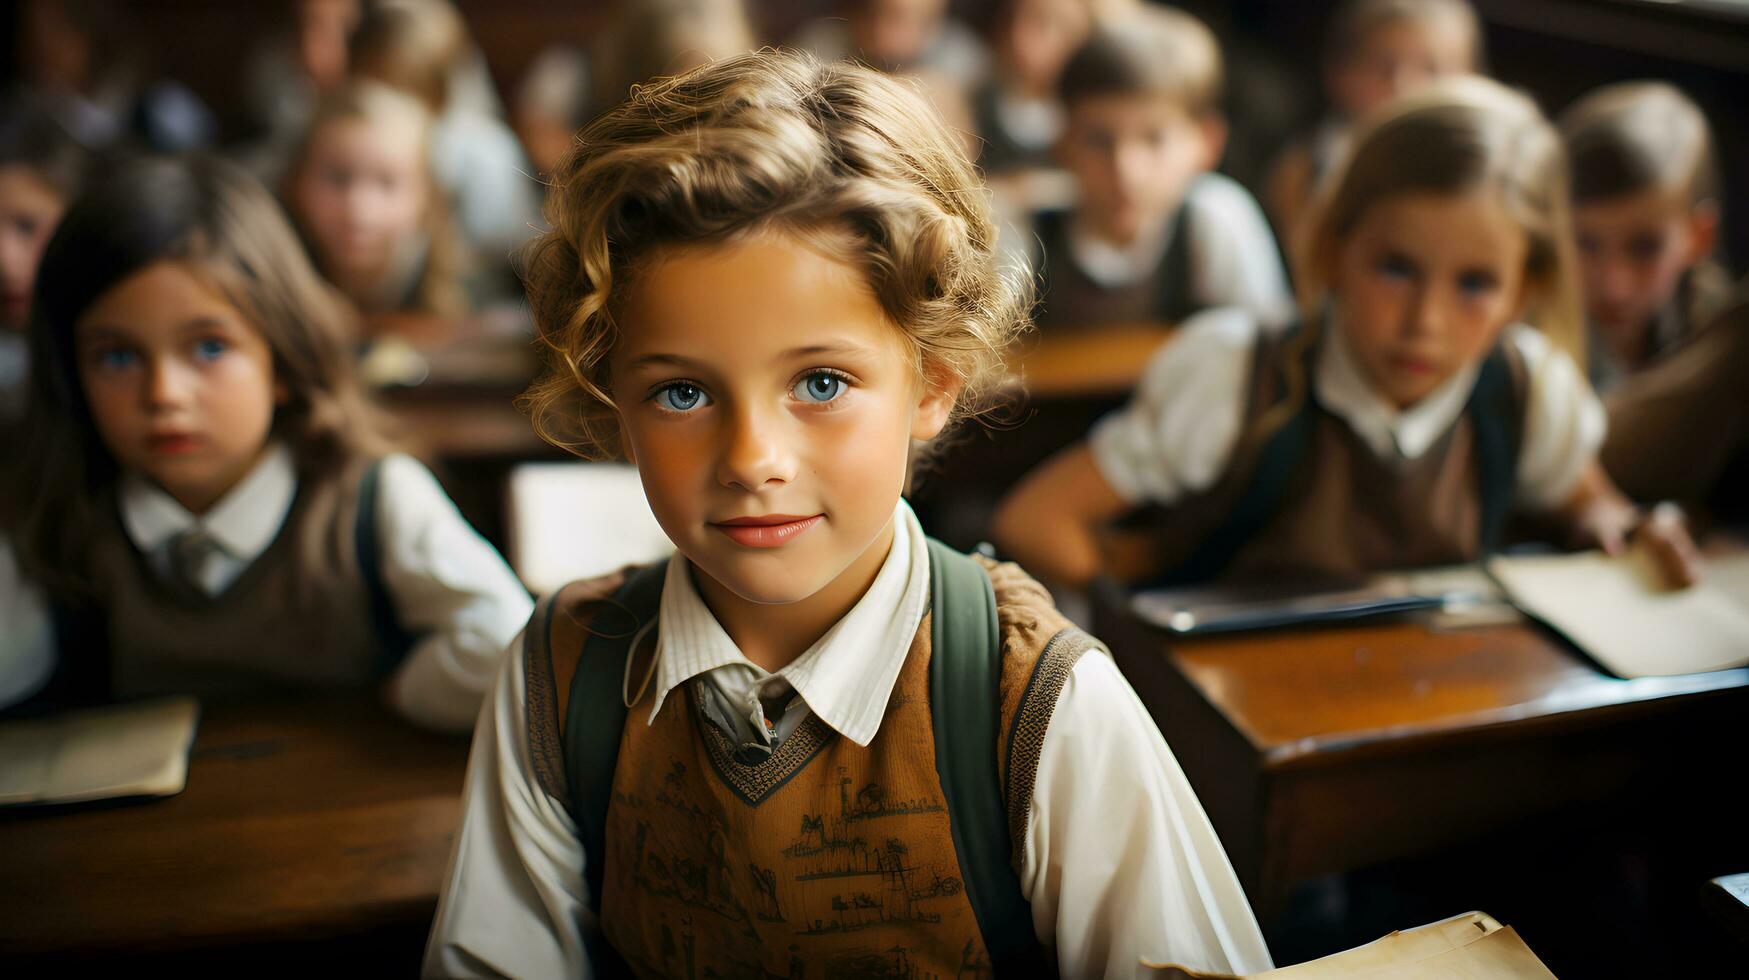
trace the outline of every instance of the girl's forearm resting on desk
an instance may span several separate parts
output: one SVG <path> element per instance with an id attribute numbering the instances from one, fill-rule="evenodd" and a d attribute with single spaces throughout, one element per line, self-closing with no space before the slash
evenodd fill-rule
<path id="1" fill-rule="evenodd" d="M 999 505 L 991 527 L 996 542 L 1009 556 L 1040 577 L 1074 588 L 1085 587 L 1101 570 L 1103 564 L 1098 539 L 1098 528 L 1130 507 L 1101 475 L 1085 442 L 1060 453 L 1024 478 Z"/>

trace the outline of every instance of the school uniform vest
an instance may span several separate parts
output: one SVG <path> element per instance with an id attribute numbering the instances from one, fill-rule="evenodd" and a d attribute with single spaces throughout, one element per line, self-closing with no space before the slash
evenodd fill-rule
<path id="1" fill-rule="evenodd" d="M 877 734 L 868 747 L 857 746 L 812 714 L 763 763 L 738 762 L 729 739 L 705 717 L 703 680 L 697 677 L 673 691 L 648 725 L 650 694 L 631 706 L 623 727 L 601 847 L 597 902 L 601 932 L 611 950 L 591 951 L 596 966 L 622 961 L 635 975 L 654 977 L 747 976 L 830 978 L 845 976 L 989 976 L 993 967 L 963 873 L 954 820 L 937 765 L 934 712 L 955 709 L 931 699 L 932 609 L 909 648 Z M 1063 684 L 1091 640 L 1057 612 L 1044 589 L 1015 566 L 983 562 L 993 588 L 1000 649 L 996 753 L 973 761 L 998 773 L 1016 872 L 1020 862 L 1042 742 Z M 527 655 L 531 757 L 544 789 L 569 800 L 565 757 L 579 749 L 557 729 L 547 631 L 530 628 Z M 651 652 L 632 655 L 632 677 L 640 676 Z M 594 614 L 584 603 L 572 615 L 587 623 Z M 1049 975 L 1049 962 L 1032 963 Z"/>
<path id="2" fill-rule="evenodd" d="M 374 510 L 376 462 L 359 458 L 326 475 L 301 474 L 297 493 L 286 521 L 268 548 L 224 591 L 213 597 L 159 577 L 125 532 L 113 492 L 103 504 L 104 519 L 94 531 L 91 570 L 97 586 L 114 695 L 125 697 L 167 692 L 221 695 L 283 690 L 286 686 L 361 687 L 382 676 L 400 642 L 384 619 L 386 601 L 374 569 Z"/>
<path id="3" fill-rule="evenodd" d="M 1177 585 L 1211 581 L 1352 580 L 1391 568 L 1455 564 L 1476 560 L 1497 541 L 1510 503 L 1522 431 L 1528 372 L 1513 345 L 1501 341 L 1486 358 L 1466 408 L 1439 439 L 1416 459 L 1379 458 L 1345 421 L 1319 404 L 1315 385 L 1316 343 L 1301 351 L 1287 335 L 1260 336 L 1254 357 L 1242 434 L 1226 473 L 1208 490 L 1165 508 L 1149 508 L 1110 532 L 1104 544 L 1119 579 Z M 1258 419 L 1283 400 L 1290 359 L 1296 358 L 1309 387 L 1305 404 L 1277 430 L 1260 432 Z"/>
<path id="4" fill-rule="evenodd" d="M 1069 233 L 1071 211 L 1058 209 L 1035 212 L 1032 226 L 1043 256 L 1039 297 L 1033 316 L 1042 329 L 1140 323 L 1179 323 L 1205 306 L 1193 295 L 1189 197 L 1196 189 L 1194 181 L 1174 215 L 1169 241 L 1152 273 L 1134 282 L 1109 287 L 1090 278 L 1074 260 Z"/>

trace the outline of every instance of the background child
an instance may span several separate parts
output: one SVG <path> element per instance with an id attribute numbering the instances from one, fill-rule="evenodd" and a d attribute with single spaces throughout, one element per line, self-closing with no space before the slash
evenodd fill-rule
<path id="1" fill-rule="evenodd" d="M 325 99 L 317 111 L 286 184 L 287 208 L 300 228 L 320 271 L 368 317 L 401 311 L 455 318 L 467 312 L 472 304 L 463 278 L 468 258 L 428 169 L 430 117 L 418 100 L 396 90 L 370 82 L 356 82 Z"/>
<path id="2" fill-rule="evenodd" d="M 87 167 L 87 152 L 52 119 L 23 107 L 16 107 L 0 120 L 0 425 L 15 420 L 23 408 L 27 359 L 23 334 L 28 318 L 34 281 L 41 253 L 69 201 L 77 194 Z"/>
<path id="3" fill-rule="evenodd" d="M 1117 0 L 1007 0 L 998 9 L 990 36 L 994 71 L 972 94 L 972 109 L 982 148 L 976 161 L 986 174 L 1052 165 L 1051 151 L 1060 136 L 1064 116 L 1056 91 L 1063 66 L 1091 31 L 1096 15 L 1112 13 L 1131 4 Z"/>
<path id="4" fill-rule="evenodd" d="M 841 15 L 819 19 L 803 26 L 793 40 L 795 46 L 826 60 L 852 58 L 883 71 L 930 74 L 957 88 L 962 98 L 987 72 L 988 56 L 973 30 L 948 15 L 948 0 L 844 0 Z"/>
<path id="5" fill-rule="evenodd" d="M 1078 197 L 1071 210 L 1043 210 L 1032 216 L 1032 236 L 1041 253 L 1032 265 L 1042 271 L 1041 307 L 1036 318 L 1045 330 L 1112 323 L 1175 322 L 1210 306 L 1240 306 L 1273 323 L 1290 318 L 1292 306 L 1274 239 L 1256 202 L 1235 182 L 1211 171 L 1221 156 L 1227 130 L 1219 110 L 1222 67 L 1216 40 L 1203 24 L 1181 11 L 1151 6 L 1101 24 L 1065 66 L 1059 86 L 1068 121 L 1058 145 L 1058 158 L 1075 179 Z"/>
<path id="6" fill-rule="evenodd" d="M 1216 310 L 1196 319 L 1154 359 L 1130 405 L 1019 485 L 994 519 L 997 538 L 1012 554 L 1069 585 L 1084 585 L 1104 568 L 1129 576 L 1185 578 L 1359 577 L 1384 568 L 1473 561 L 1495 542 L 1510 506 L 1544 513 L 1574 543 L 1616 550 L 1641 520 L 1596 463 L 1604 413 L 1563 346 L 1577 336 L 1577 301 L 1568 229 L 1564 161 L 1557 135 L 1528 100 L 1476 78 L 1404 100 L 1365 131 L 1314 219 L 1300 269 L 1305 325 L 1285 338 L 1271 337 L 1246 311 Z M 1148 542 L 1139 568 L 1099 547 L 1104 524 L 1143 503 L 1170 507 L 1161 539 Z M 1676 581 L 1692 579 L 1692 545 L 1680 524 L 1660 519 L 1645 534 Z M 1544 332 L 1516 321 L 1524 314 Z"/>
<path id="7" fill-rule="evenodd" d="M 527 398 L 539 431 L 589 455 L 624 452 L 637 466 L 654 513 L 680 552 L 666 566 L 634 571 L 635 595 L 610 582 L 577 583 L 546 601 L 512 654 L 475 736 L 461 827 L 426 957 L 428 975 L 577 975 L 621 957 L 651 974 L 683 974 L 705 961 L 729 975 L 827 976 L 844 963 L 875 974 L 1025 973 L 1053 953 L 1064 976 L 1143 975 L 1142 958 L 1245 971 L 1267 968 L 1268 954 L 1219 844 L 1169 750 L 1108 656 L 1053 609 L 1043 591 L 1014 566 L 979 565 L 929 542 L 901 497 L 914 447 L 987 403 L 1001 377 L 1002 349 L 1024 321 L 1025 297 L 997 272 L 989 207 L 957 140 L 910 88 L 863 68 L 765 51 L 655 85 L 591 124 L 554 179 L 549 232 L 528 259 L 531 304 L 550 353 L 549 371 Z M 926 677 L 935 658 L 977 655 L 959 640 L 938 649 L 935 625 L 966 616 L 1002 637 L 1004 706 L 990 733 L 1031 717 L 1008 759 L 1007 827 L 972 834 L 934 751 L 932 711 L 988 712 L 990 690 L 937 707 Z M 1006 883 L 980 899 L 1012 898 L 1006 929 L 985 925 L 963 896 L 990 883 L 966 848 L 993 848 Z M 602 768 L 614 786 L 593 797 L 582 775 L 597 745 L 623 746 Z M 942 592 L 948 569 L 974 578 L 970 607 Z M 604 595 L 632 613 L 632 622 L 591 622 Z M 589 629 L 629 643 L 608 651 L 585 639 Z M 997 758 L 988 742 L 973 753 L 979 769 Z M 845 884 L 845 869 L 887 881 Z"/>
<path id="8" fill-rule="evenodd" d="M 343 308 L 310 268 L 272 198 L 240 171 L 215 160 L 139 161 L 94 187 L 71 208 L 44 255 L 31 340 L 36 365 L 24 471 L 31 478 L 15 543 L 22 567 L 69 615 L 58 620 L 63 669 L 88 680 L 107 669 L 117 696 L 179 690 L 214 695 L 296 686 L 363 686 L 386 680 L 386 698 L 409 719 L 435 727 L 464 728 L 471 720 L 503 645 L 529 613 L 528 596 L 494 551 L 466 525 L 428 471 L 408 456 L 385 455 L 371 413 L 350 371 Z M 48 654 L 22 649 L 6 636 L 7 670 L 25 670 Z"/>
<path id="9" fill-rule="evenodd" d="M 1323 78 L 1327 107 L 1326 117 L 1309 136 L 1290 145 L 1272 170 L 1265 195 L 1270 211 L 1286 241 L 1293 241 L 1320 180 L 1340 162 L 1354 125 L 1379 107 L 1438 78 L 1481 71 L 1483 59 L 1481 25 L 1468 0 L 1349 0 L 1334 15 L 1327 33 Z"/>
<path id="10" fill-rule="evenodd" d="M 1631 82 L 1600 88 L 1569 108 L 1559 119 L 1571 166 L 1575 226 L 1589 334 L 1590 370 L 1592 383 L 1604 392 L 1681 343 L 1722 309 L 1731 289 L 1727 274 L 1711 258 L 1720 231 L 1717 175 L 1708 123 L 1698 107 L 1671 85 L 1653 82 Z"/>
<path id="11" fill-rule="evenodd" d="M 467 245 L 479 260 L 494 268 L 507 265 L 510 253 L 531 237 L 539 209 L 538 186 L 519 142 L 502 118 L 502 108 L 459 11 L 447 0 L 383 0 L 369 6 L 353 37 L 350 53 L 354 74 L 398 89 L 422 101 L 432 118 L 429 167 Z"/>

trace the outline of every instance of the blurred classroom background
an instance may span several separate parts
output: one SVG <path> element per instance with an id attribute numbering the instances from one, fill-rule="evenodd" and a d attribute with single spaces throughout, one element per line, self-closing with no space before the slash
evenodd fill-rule
<path id="1" fill-rule="evenodd" d="M 826 57 L 855 56 L 915 77 L 983 159 L 1002 214 L 1068 205 L 1075 192 L 1049 152 L 1060 121 L 1053 88 L 989 94 L 1036 62 L 1056 71 L 1089 17 L 1024 0 L 353 0 L 241 3 L 221 0 L 8 0 L 0 10 L 8 118 L 48 118 L 93 161 L 139 152 L 213 151 L 241 162 L 280 198 L 320 270 L 361 312 L 360 365 L 405 441 L 535 593 L 663 547 L 628 469 L 581 465 L 537 437 L 514 403 L 538 367 L 512 255 L 541 225 L 542 173 L 557 164 L 577 127 L 645 79 L 768 44 L 810 45 Z M 1262 640 L 1166 653 L 1157 635 L 1106 636 L 1161 722 L 1234 859 L 1282 965 L 1477 906 L 1512 924 L 1560 976 L 1661 975 L 1678 963 L 1749 962 L 1704 888 L 1726 850 L 1716 832 L 1736 813 L 1748 677 L 1739 669 L 1688 684 L 1614 680 L 1553 639 L 1520 622 L 1466 633 L 1314 633 L 1289 650 Z M 359 721 L 384 748 L 370 761 L 324 742 L 299 757 L 300 770 L 418 768 L 393 788 L 340 793 L 362 849 L 403 847 L 383 865 L 336 870 L 343 883 L 258 917 L 225 918 L 219 872 L 173 883 L 210 898 L 213 908 L 145 926 L 108 899 L 80 907 L 68 885 L 44 886 L 74 905 L 8 946 L 50 959 L 84 948 L 169 950 L 195 966 L 251 962 L 265 942 L 296 966 L 343 954 L 405 970 L 449 842 L 440 803 L 466 754 L 460 744 Z M 1551 118 L 1602 84 L 1652 78 L 1676 85 L 1706 114 L 1720 164 L 1718 266 L 1734 281 L 1749 263 L 1749 3 L 1738 0 L 1476 0 L 1485 73 L 1528 92 Z M 1160 320 L 1040 329 L 1016 357 L 1031 397 L 998 429 L 971 433 L 912 496 L 927 529 L 962 548 L 984 541 L 995 500 L 1020 476 L 1123 401 L 1173 324 Z M 1324 85 L 1332 3 L 1295 0 L 1183 1 L 1216 35 L 1226 67 L 1221 103 L 1229 133 L 1218 169 L 1264 205 L 1281 256 L 1292 253 L 1270 196 L 1277 161 L 1332 113 Z M 86 858 L 63 830 L 0 819 L 0 908 L 28 903 L 49 861 L 127 860 L 121 844 Z M 232 741 L 195 765 L 236 766 L 286 733 L 253 734 L 240 720 Z M 142 872 L 128 879 L 142 897 L 173 887 Z M 298 850 L 257 873 L 297 875 Z M 1039 19 L 1021 38 L 1015 11 Z M 566 501 L 605 501 L 584 514 Z M 26 843 L 42 858 L 19 864 Z"/>

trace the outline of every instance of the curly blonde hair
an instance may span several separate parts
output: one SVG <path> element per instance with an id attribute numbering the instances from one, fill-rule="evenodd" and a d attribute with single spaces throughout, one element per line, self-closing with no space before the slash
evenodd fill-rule
<path id="1" fill-rule="evenodd" d="M 1022 277 L 999 275 L 989 198 L 955 137 L 921 96 L 901 82 L 850 63 L 823 63 L 806 54 L 765 50 L 634 88 L 630 98 L 587 125 L 553 176 L 545 211 L 551 229 L 529 245 L 521 268 L 546 365 L 519 403 L 543 439 L 586 458 L 608 458 L 622 453 L 607 363 L 623 325 L 616 313 L 644 258 L 666 244 L 727 242 L 767 229 L 785 230 L 827 247 L 861 269 L 887 315 L 910 341 L 915 368 L 926 383 L 958 387 L 954 418 L 983 414 L 998 404 L 1006 349 L 1028 322 L 1029 287 Z"/>

